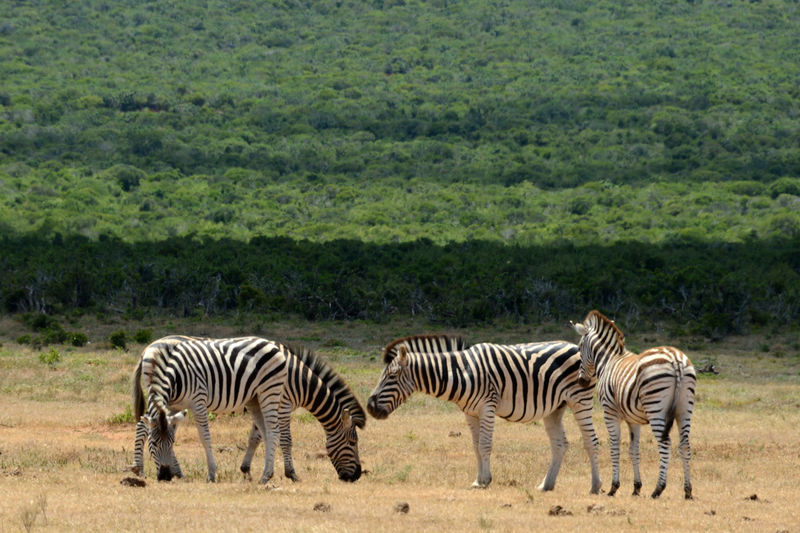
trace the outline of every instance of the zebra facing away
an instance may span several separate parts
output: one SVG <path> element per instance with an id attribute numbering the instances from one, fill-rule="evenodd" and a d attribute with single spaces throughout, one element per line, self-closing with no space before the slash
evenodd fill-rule
<path id="1" fill-rule="evenodd" d="M 341 480 L 346 481 L 356 481 L 361 476 L 361 467 L 358 454 L 358 438 L 356 428 L 364 428 L 366 421 L 366 414 L 352 391 L 338 374 L 323 360 L 304 347 L 290 346 L 287 359 L 287 378 L 278 413 L 280 440 L 284 461 L 285 476 L 294 481 L 298 480 L 291 456 L 292 442 L 290 428 L 291 412 L 298 407 L 303 407 L 316 417 L 325 430 L 327 452 Z M 250 464 L 255 450 L 262 439 L 257 427 L 254 423 L 248 441 L 248 447 L 240 468 L 244 475 L 249 478 Z"/>
<path id="2" fill-rule="evenodd" d="M 680 439 L 680 449 L 684 470 L 684 491 L 686 500 L 693 498 L 689 464 L 690 456 L 689 434 L 696 387 L 696 374 L 691 362 L 683 352 L 673 347 L 658 347 L 636 354 L 625 349 L 624 336 L 612 321 L 594 309 L 588 314 L 583 323 L 572 323 L 574 328 L 581 336 L 579 344 L 581 356 L 580 377 L 584 379 L 597 379 L 598 397 L 604 411 L 604 420 L 609 433 L 612 464 L 612 483 L 609 495 L 614 495 L 619 487 L 620 430 L 623 419 L 630 429 L 630 454 L 634 472 L 634 495 L 638 495 L 642 486 L 639 468 L 639 445 L 641 425 L 649 423 L 658 444 L 660 459 L 659 476 L 652 498 L 658 498 L 666 486 L 670 451 L 670 432 L 673 422 L 677 420 Z"/>
<path id="3" fill-rule="evenodd" d="M 200 438 L 205 448 L 208 471 L 207 481 L 215 482 L 216 466 L 212 451 L 208 421 L 208 412 L 222 414 L 247 408 L 262 435 L 266 435 L 265 465 L 260 481 L 265 484 L 273 475 L 274 450 L 278 434 L 278 409 L 287 373 L 287 348 L 269 340 L 252 337 L 215 340 L 181 336 L 171 336 L 157 340 L 145 348 L 134 376 L 139 375 L 138 387 L 134 383 L 134 406 L 142 405 L 137 396 L 147 392 L 147 410 L 140 420 L 144 426 L 151 455 L 158 469 L 158 480 L 168 480 L 181 472 L 174 454 L 174 429 L 186 413 L 175 411 L 186 408 L 192 410 Z M 137 425 L 137 442 L 141 427 Z"/>
<path id="4" fill-rule="evenodd" d="M 354 481 L 360 477 L 361 469 L 358 453 L 356 427 L 365 427 L 366 416 L 359 402 L 341 378 L 328 364 L 304 347 L 285 347 L 287 377 L 278 412 L 278 423 L 286 477 L 294 481 L 298 479 L 292 463 L 291 450 L 290 417 L 292 410 L 298 406 L 305 407 L 319 420 L 326 432 L 326 448 L 341 480 Z M 133 471 L 139 475 L 143 471 L 142 452 L 147 435 L 145 422 L 141 421 L 137 426 Z M 249 478 L 252 456 L 261 438 L 258 425 L 254 423 L 249 440 L 249 446 L 241 467 L 242 472 Z M 134 406 L 138 418 L 144 410 L 144 399 L 140 378 L 143 357 L 134 372 L 133 387 Z M 162 419 L 164 426 L 159 433 L 174 441 L 175 425 L 166 425 L 166 419 Z M 177 461 L 172 452 L 169 457 L 171 475 L 183 477 Z M 165 468 L 163 474 L 159 468 L 160 479 L 170 479 Z M 252 412 L 253 416 L 262 416 L 257 412 Z"/>
<path id="5" fill-rule="evenodd" d="M 592 424 L 593 381 L 587 384 L 578 384 L 580 357 L 576 345 L 561 341 L 513 345 L 479 344 L 470 347 L 463 340 L 439 336 L 415 336 L 395 340 L 383 349 L 385 367 L 368 403 L 368 412 L 377 419 L 385 419 L 415 391 L 420 391 L 457 404 L 464 413 L 472 434 L 478 472 L 472 488 L 485 488 L 491 483 L 490 458 L 495 415 L 516 422 L 527 422 L 542 419 L 550 441 L 552 456 L 548 471 L 538 489 L 552 491 L 568 444 L 562 421 L 565 408 L 569 406 L 581 431 L 584 445 L 591 464 L 591 493 L 598 493 L 601 484 L 597 456 L 598 443 Z"/>

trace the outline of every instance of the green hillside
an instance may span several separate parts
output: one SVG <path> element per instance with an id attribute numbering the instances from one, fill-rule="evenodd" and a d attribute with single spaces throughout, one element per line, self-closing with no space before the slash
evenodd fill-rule
<path id="1" fill-rule="evenodd" d="M 432 320 L 485 321 L 501 315 L 523 321 L 584 311 L 591 306 L 685 324 L 708 322 L 702 331 L 742 331 L 761 324 L 797 324 L 800 313 L 800 237 L 800 69 L 796 68 L 800 9 L 796 1 L 700 2 L 413 0 L 380 1 L 162 2 L 79 0 L 68 2 L 14 2 L 4 6 L 0 29 L 0 259 L 0 299 L 8 312 L 114 308 L 220 313 L 254 309 L 338 318 L 389 318 L 395 313 L 422 313 Z M 155 287 L 170 285 L 169 268 L 146 253 L 169 242 L 179 249 L 204 248 L 203 262 L 189 260 L 182 302 L 150 300 L 136 280 L 147 270 Z M 313 271 L 328 280 L 350 271 L 346 288 L 361 294 L 347 311 L 317 309 Z M 237 265 L 235 275 L 222 252 L 233 246 L 238 257 L 273 259 L 264 243 L 292 257 L 300 250 L 323 261 L 280 264 L 268 274 Z M 51 288 L 66 281 L 76 247 L 90 263 L 107 265 L 70 288 Z M 430 287 L 411 273 L 452 261 L 469 267 L 475 284 L 444 270 Z M 536 299 L 493 305 L 530 289 L 540 281 L 560 294 L 543 304 Z M 615 264 L 609 288 L 594 273 L 633 248 L 654 259 Z M 502 281 L 495 258 L 506 254 L 526 272 L 512 283 Z M 225 304 L 206 305 L 200 293 L 215 280 L 231 290 Z M 311 284 L 308 298 L 289 305 L 290 278 Z M 108 263 L 101 261 L 109 242 L 130 254 Z M 376 251 L 391 267 L 358 258 Z M 426 304 L 418 309 L 406 302 L 415 291 Z M 721 257 L 727 271 L 709 267 L 709 260 Z M 385 259 L 408 253 L 409 265 Z"/>

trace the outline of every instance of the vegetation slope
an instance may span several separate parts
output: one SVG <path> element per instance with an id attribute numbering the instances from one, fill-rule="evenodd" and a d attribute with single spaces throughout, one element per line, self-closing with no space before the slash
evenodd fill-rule
<path id="1" fill-rule="evenodd" d="M 795 56 L 799 9 L 793 1 L 649 3 L 614 1 L 394 1 L 150 2 L 81 0 L 73 2 L 17 2 L 6 7 L 0 27 L 0 265 L 0 297 L 7 311 L 126 310 L 299 312 L 307 316 L 388 318 L 396 313 L 421 313 L 429 319 L 470 323 L 504 316 L 523 321 L 566 316 L 595 307 L 652 321 L 667 319 L 714 335 L 769 324 L 798 324 L 800 294 L 800 83 Z M 170 298 L 169 286 L 179 287 L 180 298 Z M 224 298 L 202 296 L 218 289 Z"/>

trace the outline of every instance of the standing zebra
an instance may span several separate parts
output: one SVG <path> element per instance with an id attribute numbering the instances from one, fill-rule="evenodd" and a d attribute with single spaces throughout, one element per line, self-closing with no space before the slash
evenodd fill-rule
<path id="1" fill-rule="evenodd" d="M 290 347 L 287 359 L 287 379 L 278 414 L 278 423 L 286 477 L 294 481 L 298 480 L 291 456 L 292 442 L 290 428 L 290 413 L 298 407 L 303 407 L 316 417 L 326 431 L 326 449 L 340 479 L 346 481 L 356 481 L 361 476 L 361 467 L 358 454 L 358 438 L 356 428 L 364 428 L 366 421 L 366 415 L 356 397 L 340 376 L 323 360 L 304 347 Z M 251 459 L 262 437 L 254 423 L 248 441 L 248 448 L 243 459 L 240 469 L 249 478 Z"/>
<path id="2" fill-rule="evenodd" d="M 625 349 L 624 336 L 612 321 L 594 309 L 588 314 L 583 323 L 572 323 L 574 328 L 581 336 L 579 345 L 581 356 L 580 377 L 584 380 L 597 378 L 598 398 L 604 410 L 604 419 L 609 433 L 613 474 L 609 496 L 614 495 L 619 486 L 619 454 L 621 421 L 626 421 L 630 431 L 630 454 L 634 471 L 634 495 L 638 495 L 642 485 L 639 468 L 639 442 L 641 425 L 649 423 L 658 443 L 660 458 L 659 476 L 652 498 L 658 498 L 666 486 L 670 451 L 670 430 L 674 421 L 679 422 L 680 452 L 683 461 L 685 499 L 692 499 L 689 463 L 690 457 L 689 433 L 696 386 L 696 374 L 691 362 L 684 353 L 673 347 L 651 348 L 637 355 Z"/>
<path id="3" fill-rule="evenodd" d="M 138 396 L 147 391 L 147 409 L 141 420 L 144 425 L 151 455 L 158 468 L 158 480 L 168 480 L 181 473 L 174 455 L 174 427 L 186 415 L 173 410 L 187 408 L 192 410 L 200 437 L 205 449 L 208 468 L 208 481 L 215 482 L 216 466 L 212 452 L 208 422 L 208 412 L 225 413 L 247 408 L 262 435 L 266 435 L 265 464 L 260 483 L 266 483 L 273 475 L 274 450 L 277 439 L 278 409 L 287 374 L 286 363 L 288 351 L 284 346 L 264 339 L 249 337 L 216 340 L 181 336 L 169 336 L 154 342 L 145 348 L 134 376 L 139 376 L 138 383 L 134 383 L 134 404 L 138 413 L 142 400 Z M 137 442 L 141 427 L 137 425 Z"/>
<path id="4" fill-rule="evenodd" d="M 552 491 L 568 444 L 562 422 L 565 407 L 569 406 L 581 431 L 585 449 L 589 457 L 592 473 L 591 493 L 598 493 L 601 484 L 597 459 L 597 440 L 592 423 L 593 382 L 579 385 L 578 378 L 580 359 L 577 346 L 561 341 L 515 345 L 479 344 L 470 347 L 460 340 L 423 337 L 398 338 L 383 349 L 385 367 L 375 389 L 368 400 L 368 411 L 376 419 L 385 419 L 416 390 L 456 403 L 464 413 L 471 430 L 478 471 L 473 488 L 485 488 L 491 483 L 490 458 L 495 415 L 516 422 L 527 422 L 542 419 L 550 441 L 552 456 L 550 467 L 538 489 Z M 436 350 L 441 346 L 450 346 L 445 351 Z M 414 352 L 421 347 L 429 352 Z"/>
<path id="5" fill-rule="evenodd" d="M 285 347 L 287 377 L 278 412 L 278 423 L 281 447 L 283 452 L 285 475 L 294 481 L 298 479 L 292 462 L 290 425 L 291 413 L 298 406 L 307 408 L 322 424 L 326 432 L 326 448 L 341 480 L 354 481 L 360 477 L 361 469 L 358 453 L 356 427 L 364 428 L 366 416 L 359 402 L 338 374 L 326 363 L 305 347 Z M 143 471 L 142 452 L 147 435 L 145 421 L 140 421 L 137 425 L 133 471 L 139 475 Z M 145 402 L 140 380 L 143 357 L 134 372 L 133 381 L 134 404 L 137 418 L 143 414 Z M 242 472 L 249 478 L 252 456 L 262 437 L 255 423 L 249 439 L 249 446 L 241 466 Z M 178 477 L 183 477 L 173 452 L 170 458 L 171 474 Z M 163 429 L 161 434 L 174 441 L 175 424 Z M 161 479 L 171 478 L 165 471 Z M 160 341 L 178 338 L 172 337 Z M 255 411 L 254 415 L 262 416 Z"/>

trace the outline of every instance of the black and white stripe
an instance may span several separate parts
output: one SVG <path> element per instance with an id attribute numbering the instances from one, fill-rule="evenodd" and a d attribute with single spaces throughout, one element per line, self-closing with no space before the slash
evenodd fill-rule
<path id="1" fill-rule="evenodd" d="M 577 346 L 563 341 L 514 345 L 482 344 L 470 346 L 463 342 L 458 350 L 422 352 L 409 351 L 409 346 L 437 346 L 444 341 L 438 340 L 431 344 L 429 339 L 404 338 L 387 345 L 383 352 L 385 367 L 378 383 L 368 401 L 368 412 L 377 419 L 384 419 L 417 390 L 457 404 L 464 413 L 471 430 L 478 471 L 473 487 L 486 487 L 491 483 L 490 460 L 495 416 L 516 422 L 527 422 L 542 419 L 551 443 L 552 459 L 546 475 L 538 488 L 552 491 L 567 447 L 567 441 L 562 421 L 566 406 L 571 409 L 582 434 L 585 449 L 589 457 L 592 473 L 591 493 L 598 493 L 601 484 L 597 460 L 597 440 L 592 423 L 593 382 L 582 386 L 578 381 L 580 358 Z"/>
<path id="2" fill-rule="evenodd" d="M 667 346 L 648 349 L 638 355 L 625 349 L 624 336 L 612 321 L 597 311 L 592 310 L 582 323 L 573 323 L 573 327 L 580 335 L 581 368 L 580 373 L 582 379 L 597 379 L 598 397 L 604 411 L 604 419 L 609 433 L 612 464 L 612 485 L 608 495 L 613 495 L 619 487 L 620 423 L 625 420 L 630 430 L 630 453 L 634 471 L 634 495 L 638 495 L 642 485 L 639 468 L 639 442 L 641 425 L 649 424 L 658 443 L 660 462 L 658 481 L 652 497 L 658 498 L 666 486 L 670 452 L 670 432 L 673 422 L 677 420 L 680 438 L 679 446 L 684 468 L 684 490 L 686 499 L 692 498 L 689 463 L 690 459 L 689 435 L 697 380 L 693 365 L 685 354 L 676 348 Z"/>
<path id="3" fill-rule="evenodd" d="M 146 347 L 140 361 L 141 368 L 133 373 L 138 376 L 138 396 L 147 393 L 147 410 L 140 420 L 144 424 L 150 452 L 158 468 L 158 480 L 169 480 L 180 471 L 174 458 L 174 426 L 183 418 L 184 413 L 176 413 L 180 409 L 192 409 L 196 425 L 206 453 L 208 481 L 215 481 L 216 467 L 208 427 L 208 412 L 220 414 L 248 409 L 266 442 L 265 466 L 260 481 L 265 484 L 273 475 L 274 450 L 278 435 L 278 408 L 287 376 L 286 359 L 288 350 L 284 346 L 269 340 L 253 337 L 233 338 L 233 339 L 203 339 L 183 336 L 164 337 Z M 140 397 L 137 397 L 137 384 L 134 384 L 134 405 L 138 414 L 142 401 Z M 142 426 L 137 426 L 137 443 Z"/>
<path id="4" fill-rule="evenodd" d="M 290 429 L 291 412 L 298 407 L 306 408 L 320 423 L 326 432 L 326 450 L 341 480 L 354 481 L 361 476 L 361 466 L 358 453 L 358 438 L 356 428 L 364 428 L 366 421 L 366 414 L 352 391 L 330 365 L 306 348 L 299 346 L 289 346 L 287 361 L 287 379 L 279 409 L 280 444 L 283 453 L 285 475 L 294 481 L 298 479 L 292 460 L 292 441 Z M 255 450 L 262 438 L 254 423 L 248 441 L 248 446 L 240 470 L 249 477 L 250 465 Z"/>

